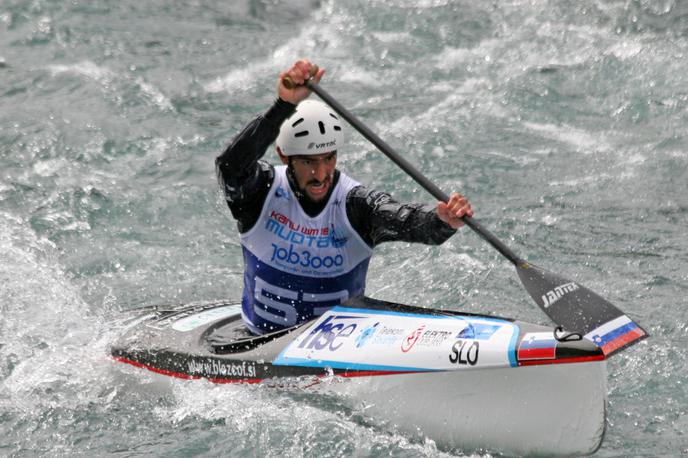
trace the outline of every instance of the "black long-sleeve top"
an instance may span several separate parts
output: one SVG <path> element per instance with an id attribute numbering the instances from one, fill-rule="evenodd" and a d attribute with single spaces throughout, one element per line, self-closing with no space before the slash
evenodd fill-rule
<path id="1" fill-rule="evenodd" d="M 296 107 L 290 103 L 278 99 L 265 113 L 254 118 L 233 140 L 216 160 L 216 170 L 229 207 L 237 222 L 240 233 L 244 233 L 251 229 L 257 221 L 274 179 L 274 167 L 261 159 L 268 148 L 276 139 L 282 122 L 294 112 Z M 346 200 L 346 212 L 352 227 L 371 248 L 385 241 L 403 241 L 439 245 L 454 234 L 455 230 L 439 219 L 434 206 L 425 204 L 402 204 L 396 201 L 388 194 L 358 185 L 348 193 Z M 289 183 L 305 212 L 314 217 L 324 208 L 330 196 L 316 204 L 299 192 L 295 179 L 288 168 L 287 174 Z M 341 174 L 336 169 L 330 192 L 334 189 Z"/>

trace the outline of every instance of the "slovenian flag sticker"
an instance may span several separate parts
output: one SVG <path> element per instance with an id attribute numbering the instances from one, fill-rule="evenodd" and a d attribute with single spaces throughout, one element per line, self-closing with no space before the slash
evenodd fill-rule
<path id="1" fill-rule="evenodd" d="M 556 359 L 556 341 L 553 332 L 548 332 L 526 333 L 518 348 L 517 355 L 518 360 L 529 360 L 552 359 Z"/>

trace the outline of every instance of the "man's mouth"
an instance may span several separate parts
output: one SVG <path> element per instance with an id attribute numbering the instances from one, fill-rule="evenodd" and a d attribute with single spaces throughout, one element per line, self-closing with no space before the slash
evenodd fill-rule
<path id="1" fill-rule="evenodd" d="M 310 192 L 313 196 L 320 197 L 324 195 L 328 190 L 330 181 L 326 180 L 322 182 L 313 180 L 309 182 L 306 187 Z"/>

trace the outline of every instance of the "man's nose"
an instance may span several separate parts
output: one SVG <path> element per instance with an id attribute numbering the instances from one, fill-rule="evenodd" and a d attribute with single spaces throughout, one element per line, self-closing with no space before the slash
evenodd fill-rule
<path id="1" fill-rule="evenodd" d="M 313 165 L 312 171 L 313 177 L 319 181 L 324 181 L 328 174 L 328 168 L 326 164 L 322 161 L 318 161 L 317 163 Z"/>

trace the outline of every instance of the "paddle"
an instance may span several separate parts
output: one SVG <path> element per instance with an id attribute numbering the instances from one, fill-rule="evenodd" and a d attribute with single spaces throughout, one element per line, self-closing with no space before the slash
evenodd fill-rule
<path id="1" fill-rule="evenodd" d="M 609 356 L 649 336 L 644 330 L 608 301 L 582 285 L 547 271 L 520 258 L 494 235 L 473 218 L 464 215 L 463 222 L 479 235 L 515 266 L 520 280 L 532 298 L 551 320 L 566 330 L 578 332 L 594 342 Z M 437 199 L 446 202 L 450 197 L 440 189 L 397 152 L 344 107 L 318 84 L 310 79 L 303 84 L 316 94 L 369 141 Z M 289 79 L 282 82 L 288 87 L 295 86 Z M 311 76 L 318 70 L 315 68 Z"/>

